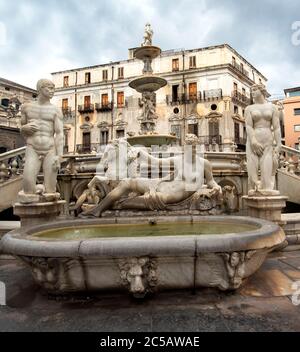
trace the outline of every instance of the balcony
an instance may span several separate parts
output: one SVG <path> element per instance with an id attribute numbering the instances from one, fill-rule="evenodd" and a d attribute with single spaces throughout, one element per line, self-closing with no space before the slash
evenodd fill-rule
<path id="1" fill-rule="evenodd" d="M 205 90 L 204 89 L 203 94 L 201 98 L 201 101 L 213 101 L 222 99 L 223 95 L 222 94 L 222 89 L 220 88 L 218 89 Z"/>
<path id="2" fill-rule="evenodd" d="M 110 102 L 106 102 L 108 103 L 96 103 L 95 106 L 96 111 L 99 112 L 111 111 L 112 109 L 112 103 Z"/>
<path id="3" fill-rule="evenodd" d="M 72 113 L 71 107 L 67 106 L 66 107 L 62 107 L 62 113 L 64 121 L 65 121 L 69 120 L 73 118 Z"/>
<path id="4" fill-rule="evenodd" d="M 186 102 L 186 98 L 184 93 L 176 95 L 167 95 L 166 97 L 166 101 L 167 105 L 177 105 L 184 104 Z"/>
<path id="5" fill-rule="evenodd" d="M 99 152 L 100 148 L 100 147 L 99 143 L 92 143 L 90 144 L 77 144 L 76 147 L 76 152 L 79 154 L 84 154 L 95 153 Z"/>
<path id="6" fill-rule="evenodd" d="M 239 90 L 234 90 L 231 95 L 233 103 L 238 104 L 245 106 L 251 105 L 250 104 L 251 101 L 249 97 L 242 92 L 238 91 Z"/>
<path id="7" fill-rule="evenodd" d="M 81 113 L 86 113 L 93 112 L 94 110 L 94 104 L 85 104 L 83 105 L 79 105 L 78 108 L 78 112 Z"/>
<path id="8" fill-rule="evenodd" d="M 242 137 L 236 136 L 234 139 L 235 144 L 242 146 L 245 146 L 246 144 L 246 137 Z"/>
<path id="9" fill-rule="evenodd" d="M 236 62 L 234 61 L 232 61 L 231 66 L 232 66 L 238 71 L 248 77 L 249 77 L 249 72 L 244 69 L 243 66 L 242 66 Z"/>
<path id="10" fill-rule="evenodd" d="M 220 135 L 207 135 L 205 136 L 199 136 L 198 138 L 199 144 L 209 145 L 214 144 L 222 145 L 222 136 Z"/>
<path id="11" fill-rule="evenodd" d="M 189 94 L 186 99 L 186 103 L 191 103 L 200 102 L 202 98 L 202 94 L 200 91 L 193 94 Z"/>

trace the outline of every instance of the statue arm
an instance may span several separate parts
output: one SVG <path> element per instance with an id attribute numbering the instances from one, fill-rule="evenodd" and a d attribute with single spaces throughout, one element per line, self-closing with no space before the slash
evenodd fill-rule
<path id="1" fill-rule="evenodd" d="M 21 106 L 21 126 L 20 130 L 22 134 L 26 137 L 31 135 L 39 129 L 37 124 L 33 121 L 28 123 L 26 109 L 27 105 L 26 103 Z"/>
<path id="2" fill-rule="evenodd" d="M 263 146 L 259 143 L 257 141 L 254 134 L 254 127 L 253 120 L 251 114 L 251 112 L 248 105 L 245 111 L 246 129 L 247 134 L 247 138 L 249 138 L 251 148 L 254 154 L 261 156 L 263 153 Z"/>
<path id="3" fill-rule="evenodd" d="M 57 112 L 55 116 L 54 125 L 55 139 L 55 143 L 56 155 L 60 157 L 63 155 L 63 117 L 61 112 L 60 109 L 57 109 Z"/>
<path id="4" fill-rule="evenodd" d="M 280 152 L 281 146 L 281 133 L 280 122 L 280 118 L 279 120 L 280 113 L 277 107 L 275 106 L 274 105 L 273 110 L 272 124 L 273 126 L 274 136 L 276 144 L 276 148 L 277 152 Z"/>

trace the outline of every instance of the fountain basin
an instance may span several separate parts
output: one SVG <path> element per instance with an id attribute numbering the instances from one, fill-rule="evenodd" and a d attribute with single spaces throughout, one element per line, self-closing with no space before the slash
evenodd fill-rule
<path id="1" fill-rule="evenodd" d="M 166 83 L 168 82 L 164 79 L 160 77 L 152 75 L 144 75 L 146 76 L 139 77 L 129 82 L 129 86 L 134 89 L 140 93 L 150 92 L 154 92 L 168 84 Z"/>
<path id="2" fill-rule="evenodd" d="M 143 135 L 139 135 L 127 137 L 127 140 L 130 145 L 135 146 L 146 146 L 144 147 L 159 146 L 175 144 L 178 140 L 177 136 L 158 134 L 147 134 Z"/>
<path id="3" fill-rule="evenodd" d="M 0 243 L 0 249 L 4 253 L 12 254 L 29 265 L 36 282 L 49 292 L 56 294 L 111 290 L 127 290 L 137 297 L 142 297 L 148 292 L 172 289 L 207 287 L 216 287 L 222 290 L 238 289 L 243 280 L 251 275 L 260 267 L 268 253 L 285 241 L 285 234 L 278 225 L 264 220 L 246 217 L 208 216 L 189 216 L 167 216 L 148 219 L 144 217 L 126 218 L 104 218 L 88 220 L 64 221 L 11 231 L 3 237 Z"/>
<path id="4" fill-rule="evenodd" d="M 146 58 L 153 59 L 160 55 L 161 54 L 161 50 L 159 47 L 153 46 L 143 46 L 138 48 L 137 48 L 134 53 L 134 56 L 138 59 L 143 60 Z"/>

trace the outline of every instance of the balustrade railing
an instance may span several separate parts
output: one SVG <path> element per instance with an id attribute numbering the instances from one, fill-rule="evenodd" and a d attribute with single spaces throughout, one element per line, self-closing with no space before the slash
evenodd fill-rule
<path id="1" fill-rule="evenodd" d="M 0 154 L 0 184 L 4 182 L 20 175 L 23 173 L 24 163 L 25 163 L 25 159 L 24 154 L 25 156 L 26 147 L 22 147 L 17 149 L 16 149 Z"/>

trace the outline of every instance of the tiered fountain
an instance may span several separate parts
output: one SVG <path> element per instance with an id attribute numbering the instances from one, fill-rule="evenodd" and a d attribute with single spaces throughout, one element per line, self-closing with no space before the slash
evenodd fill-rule
<path id="1" fill-rule="evenodd" d="M 152 45 L 153 30 L 151 29 L 150 24 L 146 24 L 144 37 L 144 41 L 139 48 L 135 50 L 135 58 L 144 61 L 143 75 L 133 80 L 129 84 L 129 86 L 142 94 L 143 113 L 138 118 L 140 121 L 140 128 L 139 135 L 126 138 L 131 145 L 142 145 L 148 147 L 152 145 L 158 145 L 158 146 L 171 144 L 177 141 L 177 137 L 170 135 L 161 135 L 156 132 L 156 119 L 158 118 L 155 106 L 156 96 L 155 92 L 161 88 L 167 85 L 167 81 L 159 76 L 153 75 L 152 60 L 159 56 L 161 52 L 160 48 Z"/>

